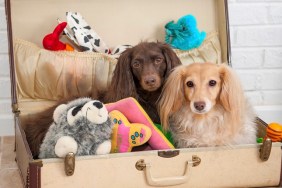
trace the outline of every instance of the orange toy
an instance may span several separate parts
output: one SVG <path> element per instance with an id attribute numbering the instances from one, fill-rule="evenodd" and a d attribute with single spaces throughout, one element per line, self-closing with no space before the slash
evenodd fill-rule
<path id="1" fill-rule="evenodd" d="M 282 140 L 282 125 L 278 123 L 276 123 L 272 122 L 274 123 L 270 123 L 266 129 L 266 136 L 272 140 L 274 142 L 281 142 Z"/>

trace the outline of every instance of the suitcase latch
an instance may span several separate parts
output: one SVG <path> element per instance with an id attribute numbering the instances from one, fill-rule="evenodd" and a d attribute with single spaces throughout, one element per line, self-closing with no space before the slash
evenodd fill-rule
<path id="1" fill-rule="evenodd" d="M 270 138 L 266 138 L 260 148 L 260 159 L 263 161 L 267 161 L 270 155 L 272 146 L 272 140 Z"/>
<path id="2" fill-rule="evenodd" d="M 72 176 L 74 174 L 75 166 L 75 154 L 73 153 L 68 153 L 65 158 L 64 165 L 65 163 L 65 172 L 67 176 Z"/>

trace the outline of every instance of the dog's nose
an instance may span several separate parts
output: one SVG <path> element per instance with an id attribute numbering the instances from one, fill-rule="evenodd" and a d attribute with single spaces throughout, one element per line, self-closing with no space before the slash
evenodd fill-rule
<path id="1" fill-rule="evenodd" d="M 97 102 L 97 101 L 93 103 L 93 107 L 94 106 L 99 109 L 100 109 L 104 106 L 103 105 L 101 102 Z"/>
<path id="2" fill-rule="evenodd" d="M 146 84 L 149 85 L 154 85 L 156 81 L 156 79 L 154 78 L 147 78 L 145 81 Z"/>
<path id="3" fill-rule="evenodd" d="M 195 102 L 194 105 L 195 108 L 199 111 L 203 110 L 204 109 L 206 104 L 204 103 L 206 102 L 200 101 L 199 102 Z"/>

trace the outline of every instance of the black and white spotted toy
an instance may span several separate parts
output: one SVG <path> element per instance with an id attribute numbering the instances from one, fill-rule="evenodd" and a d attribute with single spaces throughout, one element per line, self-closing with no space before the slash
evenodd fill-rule
<path id="1" fill-rule="evenodd" d="M 65 34 L 76 44 L 80 47 L 82 51 L 89 52 L 97 52 L 109 54 L 114 56 L 117 57 L 124 51 L 128 48 L 133 47 L 130 45 L 121 45 L 117 46 L 111 53 L 110 49 L 101 38 L 90 26 L 81 15 L 80 13 L 76 12 L 66 12 L 67 23 L 67 27 L 64 30 Z"/>

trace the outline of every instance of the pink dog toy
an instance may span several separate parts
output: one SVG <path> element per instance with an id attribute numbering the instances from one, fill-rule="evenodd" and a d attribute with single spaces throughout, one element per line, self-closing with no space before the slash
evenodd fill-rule
<path id="1" fill-rule="evenodd" d="M 147 126 L 151 129 L 152 135 L 148 142 L 152 149 L 157 150 L 170 149 L 174 149 L 174 147 L 159 129 L 154 125 L 152 121 L 144 110 L 141 106 L 137 101 L 137 100 L 131 97 L 129 97 L 113 103 L 106 104 L 106 107 L 109 112 L 116 110 L 120 111 L 128 120 L 131 123 L 138 123 L 143 124 Z"/>

